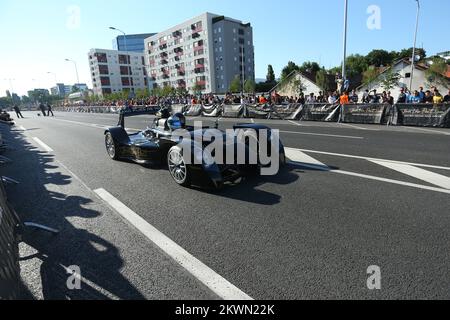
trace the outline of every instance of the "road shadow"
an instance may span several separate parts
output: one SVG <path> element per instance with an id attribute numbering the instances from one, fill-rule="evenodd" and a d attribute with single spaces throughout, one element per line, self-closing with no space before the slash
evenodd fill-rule
<path id="1" fill-rule="evenodd" d="M 40 151 L 26 141 L 21 132 L 12 130 L 4 126 L 0 126 L 1 135 L 6 136 L 13 150 L 4 155 L 15 161 L 7 166 L 0 167 L 0 174 L 11 177 L 21 182 L 21 185 L 7 187 L 9 200 L 23 221 L 28 221 L 43 224 L 61 230 L 60 234 L 55 236 L 45 232 L 25 229 L 24 243 L 38 252 L 28 257 L 24 257 L 20 259 L 38 266 L 38 261 L 27 261 L 33 259 L 39 259 L 42 263 L 36 274 L 40 275 L 44 300 L 95 300 L 118 299 L 144 299 L 143 295 L 124 277 L 120 271 L 124 266 L 124 262 L 120 255 L 119 249 L 108 241 L 86 230 L 75 227 L 71 221 L 77 219 L 77 225 L 83 225 L 83 220 L 97 219 L 101 218 L 101 212 L 87 208 L 92 203 L 91 199 L 80 196 L 65 194 L 49 190 L 49 186 L 66 186 L 63 190 L 70 190 L 73 181 L 72 177 L 57 171 L 50 172 L 58 168 L 54 161 L 54 156 Z M 82 279 L 81 290 L 70 290 L 67 285 L 70 275 L 66 269 L 75 265 L 80 268 Z M 32 299 L 30 292 L 25 288 L 21 299 Z"/>

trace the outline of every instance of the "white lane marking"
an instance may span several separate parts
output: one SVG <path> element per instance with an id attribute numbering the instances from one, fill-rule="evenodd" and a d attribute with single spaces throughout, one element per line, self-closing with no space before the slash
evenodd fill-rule
<path id="1" fill-rule="evenodd" d="M 288 122 L 297 126 L 301 126 L 301 124 L 293 121 L 292 120 L 288 120 Z"/>
<path id="2" fill-rule="evenodd" d="M 351 155 L 334 153 L 330 152 L 317 151 L 315 150 L 299 149 L 300 151 L 308 153 L 327 155 L 341 157 L 346 158 L 350 158 L 363 160 L 374 161 L 382 161 L 392 163 L 402 164 L 421 167 L 425 168 L 429 168 L 443 170 L 450 170 L 450 167 L 438 166 L 433 165 L 416 163 L 406 162 L 391 160 L 375 158 L 360 156 Z"/>
<path id="3" fill-rule="evenodd" d="M 431 133 L 437 134 L 448 135 L 450 136 L 450 133 L 448 132 L 444 132 L 436 130 L 427 129 L 414 127 L 402 127 L 400 128 L 406 129 L 410 129 L 414 131 L 414 130 L 426 132 Z M 406 132 L 408 132 L 407 130 Z"/>
<path id="4" fill-rule="evenodd" d="M 19 129 L 25 132 L 26 131 L 28 130 L 23 126 L 21 125 L 20 124 Z"/>
<path id="5" fill-rule="evenodd" d="M 353 139 L 366 139 L 363 137 L 352 136 L 338 135 L 327 134 L 309 133 L 304 132 L 286 131 L 279 131 L 282 133 L 294 134 L 305 135 L 317 136 L 330 137 L 338 138 Z"/>
<path id="6" fill-rule="evenodd" d="M 329 172 L 340 174 L 351 176 L 373 180 L 383 182 L 385 182 L 398 185 L 411 187 L 426 190 L 443 193 L 450 194 L 450 190 L 443 189 L 432 187 L 417 184 L 405 182 L 397 180 L 390 179 L 373 176 L 367 175 L 351 172 L 340 170 L 332 170 Z"/>
<path id="7" fill-rule="evenodd" d="M 38 138 L 37 137 L 33 137 L 33 140 L 40 145 L 42 149 L 43 149 L 47 152 L 53 152 L 54 150 L 48 146 L 48 145 L 43 142 Z"/>
<path id="8" fill-rule="evenodd" d="M 325 164 L 312 157 L 309 156 L 300 150 L 291 148 L 285 148 L 286 155 L 291 161 L 289 163 L 296 165 L 326 172 L 328 172 L 367 179 L 399 185 L 443 193 L 450 194 L 450 190 L 432 187 L 390 179 L 384 178 L 368 175 L 352 172 L 341 170 L 335 170 L 329 167 Z M 389 162 L 382 162 L 386 164 L 392 164 Z M 433 173 L 423 170 L 431 175 Z M 442 182 L 442 180 L 438 180 L 434 177 L 438 182 Z M 417 170 L 415 174 L 418 174 Z M 441 176 L 441 179 L 445 177 Z M 418 169 L 413 167 L 412 167 L 414 169 Z"/>
<path id="9" fill-rule="evenodd" d="M 327 170 L 331 169 L 329 167 L 316 159 L 304 153 L 297 149 L 289 148 L 285 148 L 286 157 L 297 164 L 311 168 L 313 168 L 327 171 Z"/>
<path id="10" fill-rule="evenodd" d="M 441 193 L 450 194 L 450 190 L 433 187 L 417 184 L 396 180 L 385 178 L 368 175 L 352 172 L 341 170 L 334 170 L 325 165 L 309 164 L 294 161 L 290 161 L 289 164 L 297 165 L 301 167 L 305 167 L 320 171 L 338 174 L 355 177 L 371 180 L 393 184 L 403 186 L 432 191 Z M 314 159 L 316 163 L 318 161 Z"/>
<path id="11" fill-rule="evenodd" d="M 173 259 L 182 267 L 216 294 L 224 300 L 253 300 L 253 299 L 208 267 L 162 233 L 118 200 L 104 189 L 97 189 L 94 192 L 107 203 L 125 219 L 141 232 L 151 241 Z"/>
<path id="12" fill-rule="evenodd" d="M 418 179 L 440 187 L 446 189 L 450 189 L 450 178 L 439 174 L 409 165 L 395 163 L 383 161 L 372 161 L 371 162 L 379 165 L 393 170 L 401 173 L 407 175 L 411 176 Z"/>
<path id="13" fill-rule="evenodd" d="M 251 121 L 254 125 L 255 121 L 252 117 Z"/>
<path id="14" fill-rule="evenodd" d="M 339 123 L 339 125 L 344 126 L 350 127 L 356 129 L 360 130 L 373 131 L 380 131 L 380 129 L 366 128 L 354 125 L 343 123 Z"/>

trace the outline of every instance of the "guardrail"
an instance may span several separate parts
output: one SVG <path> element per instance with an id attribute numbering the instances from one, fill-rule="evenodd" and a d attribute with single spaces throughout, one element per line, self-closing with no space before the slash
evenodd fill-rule
<path id="1" fill-rule="evenodd" d="M 377 124 L 442 127 L 450 127 L 450 104 L 399 104 L 395 105 L 383 104 L 350 104 L 342 106 L 338 104 L 317 103 L 313 104 L 255 105 L 241 104 L 227 105 L 223 104 L 209 105 L 172 105 L 170 110 L 174 113 L 181 112 L 188 116 L 265 119 L 316 121 L 337 122 L 367 124 Z M 76 107 L 54 108 L 58 111 L 94 113 L 118 113 L 122 107 L 98 106 L 74 106 Z M 158 106 L 151 106 L 158 110 Z"/>
<path id="2" fill-rule="evenodd" d="M 18 298 L 20 291 L 20 273 L 18 247 L 18 234 L 17 234 L 19 222 L 17 216 L 8 204 L 6 193 L 3 182 L 4 178 L 0 176 L 0 300 L 12 300 Z M 4 146 L 2 139 L 0 137 L 0 145 Z"/>

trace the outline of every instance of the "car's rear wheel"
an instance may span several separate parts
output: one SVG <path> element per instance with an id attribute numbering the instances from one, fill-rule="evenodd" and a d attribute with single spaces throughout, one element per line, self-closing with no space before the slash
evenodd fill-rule
<path id="1" fill-rule="evenodd" d="M 176 183 L 184 187 L 187 187 L 191 185 L 189 169 L 185 162 L 183 155 L 182 149 L 177 146 L 173 146 L 169 151 L 167 159 L 169 171 L 172 177 Z"/>
<path id="2" fill-rule="evenodd" d="M 111 159 L 116 160 L 118 160 L 117 154 L 117 150 L 116 143 L 114 139 L 111 134 L 111 133 L 108 132 L 105 136 L 105 143 L 107 152 Z"/>

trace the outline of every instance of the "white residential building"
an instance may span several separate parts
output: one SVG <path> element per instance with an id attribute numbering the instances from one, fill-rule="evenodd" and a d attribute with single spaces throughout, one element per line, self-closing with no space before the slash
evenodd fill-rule
<path id="1" fill-rule="evenodd" d="M 134 92 L 138 89 L 144 89 L 148 87 L 146 72 L 143 53 L 131 52 L 126 52 L 102 49 L 92 49 L 89 53 L 89 62 L 94 94 L 101 96 L 115 92 L 126 91 Z"/>
<path id="2" fill-rule="evenodd" d="M 394 65 L 383 72 L 371 83 L 367 85 L 363 85 L 356 90 L 361 94 L 368 90 L 376 90 L 379 94 L 387 89 L 383 87 L 383 81 L 388 72 L 396 73 L 400 76 L 398 84 L 393 88 L 389 90 L 395 99 L 399 96 L 401 88 L 409 88 L 411 76 L 411 62 L 407 59 L 402 59 L 393 64 Z M 427 90 L 436 85 L 429 82 L 426 72 L 430 66 L 422 63 L 419 63 L 414 65 L 414 72 L 412 86 L 411 90 L 417 90 L 422 87 Z M 448 90 L 448 86 L 437 85 L 437 88 L 443 96 Z"/>
<path id="3" fill-rule="evenodd" d="M 223 93 L 227 92 L 233 79 L 239 76 L 243 85 L 243 79 L 254 81 L 255 77 L 253 37 L 253 32 L 250 24 L 245 24 L 240 21 L 210 13 L 206 13 L 146 39 L 145 44 L 145 58 L 150 88 L 169 86 L 176 88 L 184 88 L 190 91 L 200 91 L 204 93 Z"/>

